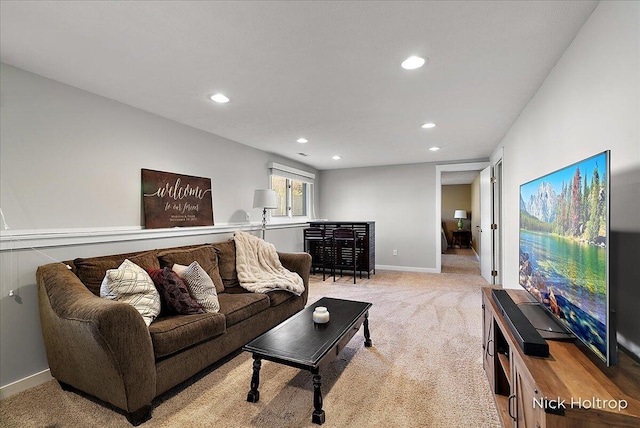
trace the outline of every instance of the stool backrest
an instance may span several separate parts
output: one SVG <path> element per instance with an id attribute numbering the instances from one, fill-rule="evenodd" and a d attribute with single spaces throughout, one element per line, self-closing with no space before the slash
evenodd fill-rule
<path id="1" fill-rule="evenodd" d="M 334 239 L 339 240 L 351 240 L 355 239 L 355 232 L 353 229 L 349 228 L 336 228 L 333 233 L 333 235 Z"/>
<path id="2" fill-rule="evenodd" d="M 307 239 L 324 239 L 326 235 L 326 230 L 322 228 L 308 228 L 304 229 L 304 238 Z"/>

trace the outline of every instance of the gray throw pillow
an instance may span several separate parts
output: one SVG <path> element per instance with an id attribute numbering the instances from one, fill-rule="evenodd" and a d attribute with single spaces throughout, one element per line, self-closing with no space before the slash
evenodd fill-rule
<path id="1" fill-rule="evenodd" d="M 218 313 L 220 308 L 215 285 L 210 277 L 197 261 L 193 261 L 189 266 L 174 264 L 172 270 L 177 273 L 186 285 L 191 295 L 201 306 L 207 312 Z"/>

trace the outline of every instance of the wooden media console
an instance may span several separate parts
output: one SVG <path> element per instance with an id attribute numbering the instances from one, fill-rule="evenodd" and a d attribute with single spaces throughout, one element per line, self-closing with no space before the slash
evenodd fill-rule
<path id="1" fill-rule="evenodd" d="M 549 357 L 537 357 L 525 355 L 516 341 L 492 296 L 490 286 L 482 289 L 483 327 L 483 363 L 503 427 L 535 428 L 640 427 L 640 364 L 622 351 L 618 353 L 618 365 L 610 367 L 601 367 L 596 364 L 572 342 L 548 340 Z M 526 290 L 507 290 L 515 303 L 529 302 Z"/>

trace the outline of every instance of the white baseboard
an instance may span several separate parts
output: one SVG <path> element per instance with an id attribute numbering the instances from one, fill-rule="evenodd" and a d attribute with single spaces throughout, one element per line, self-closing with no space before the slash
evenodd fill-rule
<path id="1" fill-rule="evenodd" d="M 381 270 L 402 271 L 411 272 L 434 273 L 441 273 L 437 269 L 433 268 L 429 268 L 411 267 L 405 266 L 383 265 L 376 265 L 376 270 Z"/>
<path id="2" fill-rule="evenodd" d="M 53 379 L 50 373 L 49 368 L 40 372 L 19 380 L 6 385 L 0 388 L 0 400 L 28 389 L 36 386 Z"/>

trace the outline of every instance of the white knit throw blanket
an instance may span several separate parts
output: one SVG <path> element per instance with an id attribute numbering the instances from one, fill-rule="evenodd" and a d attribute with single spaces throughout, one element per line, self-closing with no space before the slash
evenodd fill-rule
<path id="1" fill-rule="evenodd" d="M 274 245 L 245 232 L 235 231 L 234 236 L 236 251 L 236 268 L 239 282 L 242 287 L 254 293 L 265 293 L 276 290 L 286 290 L 300 296 L 304 290 L 303 280 L 299 275 L 284 268 L 281 263 Z"/>

